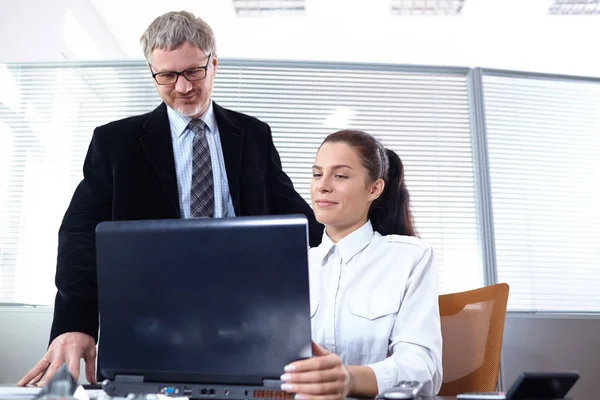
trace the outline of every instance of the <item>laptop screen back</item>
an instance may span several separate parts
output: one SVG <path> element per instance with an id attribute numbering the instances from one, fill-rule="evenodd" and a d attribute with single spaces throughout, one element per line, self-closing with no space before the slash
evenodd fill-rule
<path id="1" fill-rule="evenodd" d="M 113 222 L 101 223 L 97 229 L 97 267 L 100 317 L 99 372 L 111 380 L 115 374 L 143 375 L 148 380 L 258 384 L 264 379 L 278 379 L 287 363 L 310 355 L 310 319 L 308 269 L 307 220 L 298 216 L 242 217 L 224 219 L 207 219 Z"/>

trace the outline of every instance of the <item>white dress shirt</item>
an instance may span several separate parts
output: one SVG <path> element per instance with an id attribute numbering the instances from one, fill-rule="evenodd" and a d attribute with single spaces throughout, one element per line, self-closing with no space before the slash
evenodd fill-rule
<path id="1" fill-rule="evenodd" d="M 433 250 L 427 243 L 415 237 L 392 235 L 384 237 L 374 231 L 369 221 L 364 225 L 335 244 L 324 231 L 322 245 L 309 250 L 309 264 L 312 337 L 314 341 L 329 351 L 339 355 L 345 365 L 359 365 L 368 366 L 375 372 L 379 393 L 403 380 L 415 380 L 425 382 L 424 395 L 434 395 L 439 391 L 442 380 L 442 343 L 438 299 L 438 285 Z"/>
<path id="2" fill-rule="evenodd" d="M 167 112 L 170 125 L 178 186 L 179 202 L 182 218 L 190 218 L 190 196 L 192 173 L 193 132 L 187 127 L 192 118 L 180 114 L 167 105 Z M 235 214 L 230 194 L 218 127 L 214 113 L 212 101 L 210 101 L 208 110 L 200 117 L 205 123 L 205 131 L 211 157 L 214 187 L 214 218 L 227 217 L 234 217 Z"/>

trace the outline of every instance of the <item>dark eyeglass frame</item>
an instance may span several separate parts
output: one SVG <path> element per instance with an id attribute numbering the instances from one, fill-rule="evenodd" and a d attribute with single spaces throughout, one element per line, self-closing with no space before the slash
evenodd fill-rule
<path id="1" fill-rule="evenodd" d="M 200 81 L 206 78 L 209 65 L 212 57 L 212 53 L 210 53 L 205 66 L 190 68 L 183 71 L 167 71 L 154 73 L 152 70 L 152 64 L 148 63 L 152 76 L 158 85 L 172 85 L 176 84 L 178 80 L 181 75 L 190 82 L 195 82 Z M 176 76 L 175 81 L 167 83 L 163 83 L 159 82 L 160 77 L 167 74 L 175 74 Z M 204 70 L 204 75 L 200 78 L 191 78 L 187 75 L 195 73 L 201 71 L 199 70 Z"/>

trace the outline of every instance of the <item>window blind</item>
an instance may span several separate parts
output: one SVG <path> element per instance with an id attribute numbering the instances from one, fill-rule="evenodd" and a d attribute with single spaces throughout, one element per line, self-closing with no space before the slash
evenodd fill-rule
<path id="1" fill-rule="evenodd" d="M 484 71 L 483 82 L 498 279 L 511 285 L 508 309 L 518 311 L 596 312 L 600 310 L 600 183 L 600 82 L 553 77 L 488 73 Z"/>
<path id="2" fill-rule="evenodd" d="M 0 175 L 3 182 L 0 191 L 0 302 L 9 302 L 36 304 L 53 304 L 55 292 L 54 281 L 58 233 L 59 226 L 75 188 L 82 178 L 82 165 L 94 128 L 109 121 L 149 111 L 158 104 L 160 100 L 142 63 L 105 65 L 99 64 L 75 64 L 62 63 L 45 66 L 33 64 L 22 65 L 10 64 L 6 67 L 1 87 L 14 87 L 9 97 L 4 96 L 0 108 L 1 145 Z"/>
<path id="3" fill-rule="evenodd" d="M 482 268 L 479 252 L 467 91 L 466 70 L 404 68 L 393 66 L 227 60 L 221 59 L 215 83 L 214 99 L 223 106 L 252 115 L 270 124 L 283 165 L 299 193 L 308 201 L 312 165 L 318 147 L 327 134 L 343 128 L 363 129 L 381 138 L 385 145 L 397 152 L 405 164 L 407 185 L 411 194 L 413 210 L 419 235 L 435 247 L 441 291 L 447 292 L 473 288 L 482 285 Z M 144 62 L 114 63 L 99 63 L 36 65 L 8 65 L 3 76 L 14 89 L 0 107 L 1 148 L 0 175 L 2 186 L 0 197 L 0 302 L 52 304 L 55 291 L 53 284 L 55 268 L 58 227 L 74 190 L 82 176 L 81 167 L 94 127 L 110 121 L 150 111 L 160 102 Z"/>
<path id="4" fill-rule="evenodd" d="M 397 152 L 405 164 L 407 186 L 410 191 L 413 211 L 419 235 L 435 247 L 441 291 L 447 292 L 458 291 L 481 286 L 483 282 L 477 227 L 466 71 L 450 72 L 432 71 L 389 66 L 376 66 L 280 63 L 250 65 L 232 62 L 226 68 L 220 67 L 215 84 L 215 98 L 223 105 L 255 116 L 269 123 L 285 169 L 295 183 L 296 190 L 308 201 L 311 170 L 318 147 L 327 135 L 344 128 L 365 130 L 379 137 L 386 146 Z"/>

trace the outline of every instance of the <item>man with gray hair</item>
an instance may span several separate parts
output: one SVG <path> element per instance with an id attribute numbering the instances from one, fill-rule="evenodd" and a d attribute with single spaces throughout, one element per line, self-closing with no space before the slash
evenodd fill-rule
<path id="1" fill-rule="evenodd" d="M 57 291 L 49 349 L 37 364 L 19 381 L 19 385 L 36 384 L 43 386 L 66 361 L 73 376 L 78 377 L 81 357 L 85 360 L 87 381 L 95 383 L 95 361 L 99 327 L 95 251 L 95 226 L 102 221 L 234 216 L 303 213 L 309 220 L 310 246 L 319 245 L 324 228 L 315 219 L 311 208 L 294 189 L 292 182 L 282 169 L 279 155 L 273 143 L 270 127 L 256 118 L 223 108 L 211 100 L 214 78 L 219 65 L 214 34 L 209 25 L 189 12 L 169 12 L 154 20 L 141 37 L 141 44 L 156 88 L 163 101 L 153 112 L 109 123 L 95 129 L 83 167 L 84 177 L 76 190 L 60 227 L 56 279 Z"/>

